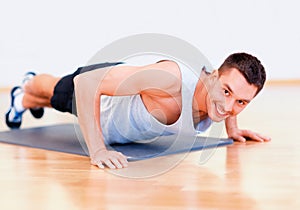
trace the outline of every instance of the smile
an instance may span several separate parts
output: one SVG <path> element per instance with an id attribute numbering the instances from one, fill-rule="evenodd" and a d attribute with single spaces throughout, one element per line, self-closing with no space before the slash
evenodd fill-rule
<path id="1" fill-rule="evenodd" d="M 220 117 L 225 118 L 228 116 L 227 112 L 223 111 L 222 107 L 221 109 L 216 103 L 215 105 L 217 113 Z"/>

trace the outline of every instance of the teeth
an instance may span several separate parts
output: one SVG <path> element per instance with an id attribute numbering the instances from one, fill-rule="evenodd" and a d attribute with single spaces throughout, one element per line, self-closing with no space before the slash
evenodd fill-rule
<path id="1" fill-rule="evenodd" d="M 226 113 L 221 110 L 220 110 L 219 106 L 216 106 L 217 110 L 218 111 L 220 115 L 226 115 Z"/>

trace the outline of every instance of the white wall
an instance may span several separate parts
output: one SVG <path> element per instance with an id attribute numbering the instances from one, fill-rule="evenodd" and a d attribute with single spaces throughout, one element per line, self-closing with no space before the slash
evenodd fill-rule
<path id="1" fill-rule="evenodd" d="M 41 73 L 45 72 L 60 76 L 73 71 L 79 66 L 84 65 L 101 48 L 115 40 L 129 35 L 148 32 L 169 34 L 185 40 L 200 49 L 216 68 L 220 65 L 224 58 L 230 53 L 238 51 L 246 51 L 255 55 L 262 61 L 267 70 L 269 79 L 281 79 L 300 78 L 300 65 L 298 51 L 300 47 L 300 31 L 298 23 L 300 19 L 299 4 L 296 0 L 191 0 L 112 0 L 106 1 L 102 0 L 84 0 L 80 1 L 72 0 L 53 0 L 49 1 L 35 0 L 13 0 L 7 1 L 1 0 L 0 13 L 0 66 L 2 75 L 0 79 L 0 88 L 18 84 L 22 74 L 29 70 L 33 70 Z"/>

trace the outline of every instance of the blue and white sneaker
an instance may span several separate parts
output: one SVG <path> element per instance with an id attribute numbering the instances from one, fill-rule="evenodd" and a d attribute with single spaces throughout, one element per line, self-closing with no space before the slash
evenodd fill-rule
<path id="1" fill-rule="evenodd" d="M 23 92 L 22 88 L 19 86 L 14 86 L 16 87 L 12 88 L 10 95 L 11 95 L 11 104 L 10 108 L 6 114 L 6 123 L 9 128 L 13 129 L 17 129 L 21 126 L 22 120 L 22 116 L 24 112 L 25 111 L 20 112 L 17 112 L 15 107 L 14 106 L 15 97 Z"/>
<path id="2" fill-rule="evenodd" d="M 34 118 L 38 118 L 36 119 L 42 118 L 42 117 L 44 114 L 44 108 L 30 108 L 30 110 L 29 108 L 30 112 Z M 22 80 L 23 85 L 28 81 L 34 77 L 35 75 L 36 77 L 36 73 L 34 72 L 28 72 L 24 75 L 23 82 Z"/>
<path id="3" fill-rule="evenodd" d="M 25 74 L 22 81 L 22 85 L 23 85 L 30 80 L 35 76 L 36 76 L 36 73 L 34 72 L 30 72 L 32 71 L 25 73 Z"/>
<path id="4" fill-rule="evenodd" d="M 20 128 L 22 121 L 22 116 L 26 109 L 24 111 L 20 112 L 17 111 L 15 107 L 15 97 L 24 92 L 21 86 L 16 86 L 14 87 L 13 87 L 10 94 L 11 96 L 11 104 L 9 109 L 5 116 L 7 126 L 12 129 L 16 129 Z M 34 118 L 41 118 L 44 114 L 44 108 L 31 108 L 29 109 Z M 36 75 L 34 72 L 27 72 L 24 76 L 22 83 L 22 85 L 23 85 L 33 77 Z"/>

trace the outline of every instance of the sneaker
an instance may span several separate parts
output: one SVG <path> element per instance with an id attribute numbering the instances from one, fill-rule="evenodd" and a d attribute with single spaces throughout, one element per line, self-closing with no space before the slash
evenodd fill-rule
<path id="1" fill-rule="evenodd" d="M 13 129 L 17 129 L 21 126 L 22 120 L 22 114 L 25 112 L 17 112 L 14 106 L 14 101 L 16 96 L 20 94 L 22 92 L 22 88 L 19 86 L 15 86 L 11 91 L 11 105 L 9 110 L 6 114 L 6 123 L 9 128 Z"/>
<path id="2" fill-rule="evenodd" d="M 29 108 L 30 112 L 34 118 L 38 118 L 36 119 L 42 118 L 42 117 L 44 114 L 44 108 L 30 108 L 30 110 Z M 35 76 L 36 76 L 36 73 L 34 72 L 27 72 L 24 76 L 22 83 L 24 86 L 24 84 Z"/>
<path id="3" fill-rule="evenodd" d="M 22 85 L 23 85 L 35 76 L 36 76 L 36 73 L 34 72 L 27 72 L 24 76 L 22 81 Z"/>
<path id="4" fill-rule="evenodd" d="M 44 113 L 44 108 L 30 108 L 30 110 L 29 108 L 30 112 L 34 118 L 38 119 L 43 117 Z"/>

